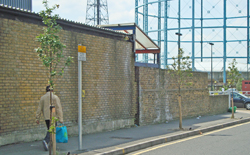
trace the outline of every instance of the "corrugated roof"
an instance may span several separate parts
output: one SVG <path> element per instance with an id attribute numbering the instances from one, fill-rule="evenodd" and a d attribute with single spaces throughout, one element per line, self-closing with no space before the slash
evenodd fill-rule
<path id="1" fill-rule="evenodd" d="M 119 32 L 123 32 L 129 34 L 135 34 L 136 42 L 136 53 L 160 53 L 160 47 L 146 34 L 145 34 L 143 30 L 138 27 L 135 23 L 125 23 L 121 24 L 115 24 L 103 25 L 99 25 L 97 26 L 107 28 L 118 31 Z"/>
<path id="2" fill-rule="evenodd" d="M 67 19 L 59 17 L 59 20 L 68 22 L 76 24 L 79 24 L 84 26 L 93 27 L 93 28 L 107 31 L 114 33 L 126 35 L 128 33 L 115 31 L 114 30 L 101 27 L 97 25 L 89 25 L 81 22 L 75 21 L 74 21 Z M 32 15 L 35 15 L 40 17 L 38 12 L 37 14 L 36 12 L 25 9 L 22 9 L 6 5 L 0 4 L 0 8 L 2 8 L 7 9 L 11 11 L 11 10 L 16 11 L 20 11 L 20 12 Z"/>

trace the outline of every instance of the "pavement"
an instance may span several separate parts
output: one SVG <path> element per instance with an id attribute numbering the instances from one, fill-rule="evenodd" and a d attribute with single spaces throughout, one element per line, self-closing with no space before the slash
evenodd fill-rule
<path id="1" fill-rule="evenodd" d="M 184 130 L 179 130 L 179 121 L 177 120 L 172 121 L 160 124 L 141 126 L 129 128 L 106 132 L 84 135 L 83 136 L 83 150 L 78 150 L 78 137 L 69 137 L 69 143 L 57 143 L 57 151 L 59 155 L 66 155 L 69 151 L 70 154 L 87 155 L 103 154 L 108 155 L 116 155 L 129 153 L 135 151 L 156 145 L 188 137 L 223 128 L 241 123 L 250 122 L 250 110 L 246 110 L 242 108 L 238 108 L 235 114 L 235 118 L 231 120 L 231 113 L 226 113 L 218 115 L 204 116 L 186 119 L 183 119 L 183 126 Z M 48 155 L 48 151 L 43 151 L 42 141 L 36 141 L 34 142 L 30 142 L 14 144 L 0 146 L 0 155 Z"/>

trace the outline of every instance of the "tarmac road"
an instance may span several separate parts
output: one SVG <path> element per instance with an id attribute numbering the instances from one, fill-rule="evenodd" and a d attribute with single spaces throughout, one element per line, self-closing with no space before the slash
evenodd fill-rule
<path id="1" fill-rule="evenodd" d="M 250 122 L 245 123 L 237 125 L 210 132 L 195 136 L 187 138 L 164 144 L 151 147 L 146 149 L 131 153 L 128 155 L 162 155 L 166 154 L 179 155 L 232 155 L 245 155 L 250 154 L 249 150 L 250 142 Z"/>

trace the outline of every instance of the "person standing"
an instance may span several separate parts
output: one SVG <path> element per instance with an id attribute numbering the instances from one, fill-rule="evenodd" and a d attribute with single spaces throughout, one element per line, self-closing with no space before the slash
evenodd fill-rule
<path id="1" fill-rule="evenodd" d="M 42 112 L 43 114 L 47 128 L 49 131 L 50 123 L 50 92 L 52 92 L 52 106 L 55 106 L 56 114 L 55 112 L 55 117 L 58 118 L 60 123 L 63 123 L 63 115 L 62 108 L 59 97 L 53 94 L 53 90 L 50 89 L 50 86 L 47 86 L 46 89 L 46 94 L 41 97 L 38 108 L 36 114 L 36 123 L 39 124 L 39 120 Z M 48 144 L 50 140 L 50 132 L 47 131 L 47 133 L 43 141 L 42 141 L 45 151 L 48 151 Z"/>

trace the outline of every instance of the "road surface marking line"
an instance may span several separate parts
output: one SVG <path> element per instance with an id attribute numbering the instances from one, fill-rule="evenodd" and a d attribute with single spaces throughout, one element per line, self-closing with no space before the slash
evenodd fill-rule
<path id="1" fill-rule="evenodd" d="M 198 138 L 202 136 L 208 135 L 214 133 L 229 129 L 240 126 L 247 124 L 249 124 L 250 122 L 245 122 L 247 123 L 244 123 L 236 125 L 229 127 L 228 127 L 221 129 L 217 130 L 202 134 L 203 135 L 198 135 L 187 138 L 173 142 L 170 143 L 170 142 L 166 144 L 163 144 L 159 146 L 154 147 L 150 149 L 147 149 L 143 151 L 133 154 L 133 155 L 137 155 L 147 152 L 158 149 L 159 148 L 160 148 L 171 145 L 182 142 L 193 139 Z"/>

